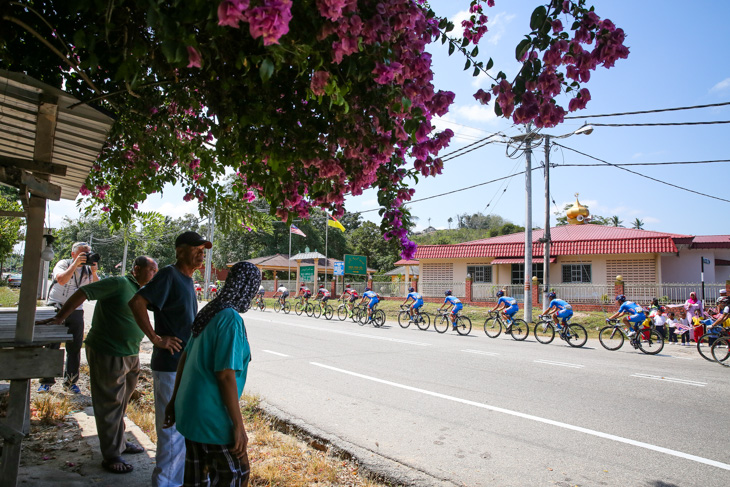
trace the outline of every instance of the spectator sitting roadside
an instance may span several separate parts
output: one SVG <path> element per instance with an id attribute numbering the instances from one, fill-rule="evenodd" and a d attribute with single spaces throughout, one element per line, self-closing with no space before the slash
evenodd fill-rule
<path id="1" fill-rule="evenodd" d="M 123 460 L 122 454 L 142 453 L 144 448 L 126 441 L 124 418 L 128 402 L 136 386 L 140 370 L 139 353 L 140 343 L 144 335 L 137 325 L 127 304 L 141 286 L 147 284 L 157 271 L 157 263 L 149 257 L 142 256 L 135 259 L 132 271 L 128 276 L 107 278 L 84 286 L 71 295 L 55 317 L 37 322 L 37 324 L 60 324 L 79 306 L 88 299 L 97 301 L 94 311 L 90 330 L 85 341 L 85 348 L 89 369 L 92 402 L 102 457 L 102 468 L 114 473 L 130 473 L 134 467 Z"/>
<path id="2" fill-rule="evenodd" d="M 156 276 L 130 300 L 129 304 L 137 324 L 154 345 L 151 362 L 155 403 L 157 442 L 156 464 L 151 481 L 153 487 L 177 487 L 183 484 L 185 452 L 184 438 L 173 428 L 163 429 L 164 411 L 172 395 L 178 363 L 184 347 L 190 337 L 192 325 L 198 310 L 192 275 L 203 263 L 205 249 L 210 249 L 213 245 L 195 232 L 189 231 L 178 236 L 175 242 L 176 252 L 176 263 L 160 270 Z M 153 310 L 155 323 L 153 328 L 147 312 L 148 306 Z"/>
<path id="3" fill-rule="evenodd" d="M 252 263 L 240 262 L 233 266 L 219 295 L 200 312 L 193 323 L 192 336 L 181 357 L 172 398 L 166 408 L 164 426 L 171 427 L 175 424 L 185 438 L 186 451 L 184 486 L 233 486 L 248 485 L 250 469 L 246 448 L 248 441 L 239 405 L 239 401 L 245 385 L 251 355 L 245 327 L 240 314 L 248 310 L 261 279 L 261 272 Z"/>

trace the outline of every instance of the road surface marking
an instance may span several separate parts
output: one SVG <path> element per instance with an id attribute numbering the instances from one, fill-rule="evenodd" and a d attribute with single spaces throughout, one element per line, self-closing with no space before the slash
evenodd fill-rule
<path id="1" fill-rule="evenodd" d="M 533 361 L 535 363 L 551 365 L 567 367 L 574 368 L 583 368 L 584 366 L 585 365 L 566 363 L 553 361 L 545 360 L 538 359 Z"/>
<path id="2" fill-rule="evenodd" d="M 678 359 L 689 360 L 694 360 L 694 358 L 692 357 L 685 357 L 671 356 L 670 354 L 670 357 Z"/>
<path id="3" fill-rule="evenodd" d="M 677 378 L 666 377 L 662 376 L 657 376 L 645 374 L 640 374 L 631 374 L 631 377 L 634 377 L 648 379 L 663 381 L 689 385 L 703 387 L 707 385 L 707 383 Z"/>
<path id="4" fill-rule="evenodd" d="M 264 352 L 279 356 L 285 357 L 289 357 L 290 356 L 282 353 L 281 353 L 269 350 L 261 350 Z"/>
<path id="5" fill-rule="evenodd" d="M 490 352 L 477 350 L 465 349 L 466 350 L 461 350 L 462 352 L 478 354 L 490 356 L 498 356 L 499 354 L 494 352 Z"/>
<path id="6" fill-rule="evenodd" d="M 291 323 L 274 320 L 269 320 L 257 319 L 257 321 L 263 321 L 301 328 L 314 330 L 323 332 L 339 334 L 357 337 L 407 344 L 419 346 L 430 346 L 432 344 L 402 339 L 381 336 L 369 335 L 368 334 L 351 332 L 340 330 L 334 330 L 318 327 Z"/>
<path id="7" fill-rule="evenodd" d="M 338 368 L 315 362 L 310 362 L 312 365 L 359 378 L 410 391 L 455 402 L 509 415 L 574 431 L 609 440 L 634 446 L 707 465 L 730 471 L 730 464 L 728 464 L 667 448 L 595 430 L 511 410 L 474 401 L 456 397 L 410 386 Z"/>

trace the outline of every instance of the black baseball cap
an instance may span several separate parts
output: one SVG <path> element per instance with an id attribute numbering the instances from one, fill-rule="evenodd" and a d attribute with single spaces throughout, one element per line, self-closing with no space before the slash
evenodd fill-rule
<path id="1" fill-rule="evenodd" d="M 187 245 L 195 247 L 203 245 L 208 249 L 212 248 L 212 243 L 206 240 L 196 232 L 192 231 L 188 231 L 181 234 L 176 238 L 175 243 L 175 247 L 178 247 L 182 245 Z"/>

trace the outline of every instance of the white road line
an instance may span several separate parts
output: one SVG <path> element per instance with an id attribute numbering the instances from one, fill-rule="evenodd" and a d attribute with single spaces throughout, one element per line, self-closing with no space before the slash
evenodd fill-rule
<path id="1" fill-rule="evenodd" d="M 601 438 L 642 448 L 730 471 L 730 464 L 724 463 L 671 449 L 598 431 L 553 420 L 490 405 L 414 387 L 338 368 L 315 362 L 309 362 L 313 365 L 348 375 L 421 394 L 439 398 L 475 407 L 505 414 L 582 433 Z"/>
<path id="2" fill-rule="evenodd" d="M 645 374 L 631 374 L 630 377 L 649 379 L 670 382 L 688 385 L 703 387 L 707 385 L 707 383 L 677 378 L 666 377 L 662 376 L 657 376 Z"/>
<path id="3" fill-rule="evenodd" d="M 532 361 L 535 363 L 551 365 L 567 367 L 574 368 L 584 368 L 584 365 L 559 362 L 539 359 Z"/>
<path id="4" fill-rule="evenodd" d="M 301 328 L 314 330 L 323 332 L 339 334 L 364 338 L 378 340 L 421 346 L 431 346 L 431 344 L 427 343 L 381 336 L 372 335 L 361 333 L 350 332 L 341 330 L 335 330 L 312 326 L 291 323 L 274 320 L 270 320 L 256 319 L 256 321 L 263 321 Z"/>
<path id="5" fill-rule="evenodd" d="M 279 356 L 285 357 L 289 357 L 289 355 L 273 351 L 269 350 L 261 350 L 264 352 Z"/>
<path id="6" fill-rule="evenodd" d="M 494 352 L 490 352 L 477 350 L 465 349 L 466 350 L 461 350 L 462 352 L 478 354 L 490 356 L 498 356 L 499 354 Z"/>

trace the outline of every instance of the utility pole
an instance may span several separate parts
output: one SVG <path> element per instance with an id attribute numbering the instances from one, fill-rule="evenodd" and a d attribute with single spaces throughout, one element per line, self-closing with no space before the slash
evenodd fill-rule
<path id="1" fill-rule="evenodd" d="M 121 275 L 124 276 L 126 275 L 126 267 L 128 252 L 128 232 L 129 228 L 128 225 L 125 229 L 124 236 L 124 247 L 122 265 L 121 271 Z"/>
<path id="2" fill-rule="evenodd" d="M 544 241 L 544 249 L 543 272 L 544 276 L 543 303 L 543 312 L 548 309 L 549 302 L 548 298 L 550 279 L 549 264 L 550 266 L 550 246 L 551 242 L 550 229 L 550 185 L 549 178 L 550 156 L 550 136 L 546 134 L 545 139 L 545 225 L 543 237 Z"/>
<path id="3" fill-rule="evenodd" d="M 205 282 L 204 295 L 206 299 L 209 299 L 209 287 L 211 274 L 212 258 L 212 249 L 207 249 L 206 253 L 205 264 Z M 214 218 L 215 210 L 212 210 L 210 217 L 209 215 L 208 236 L 208 241 L 213 242 L 214 228 Z"/>
<path id="4" fill-rule="evenodd" d="M 532 279 L 532 257 L 533 253 L 532 246 L 532 198 L 531 175 L 531 165 L 532 147 L 531 149 L 532 131 L 531 124 L 528 124 L 525 140 L 527 145 L 525 152 L 526 157 L 525 178 L 526 218 L 525 227 L 525 246 L 524 269 L 524 319 L 528 324 L 532 322 L 532 295 L 531 291 Z"/>

